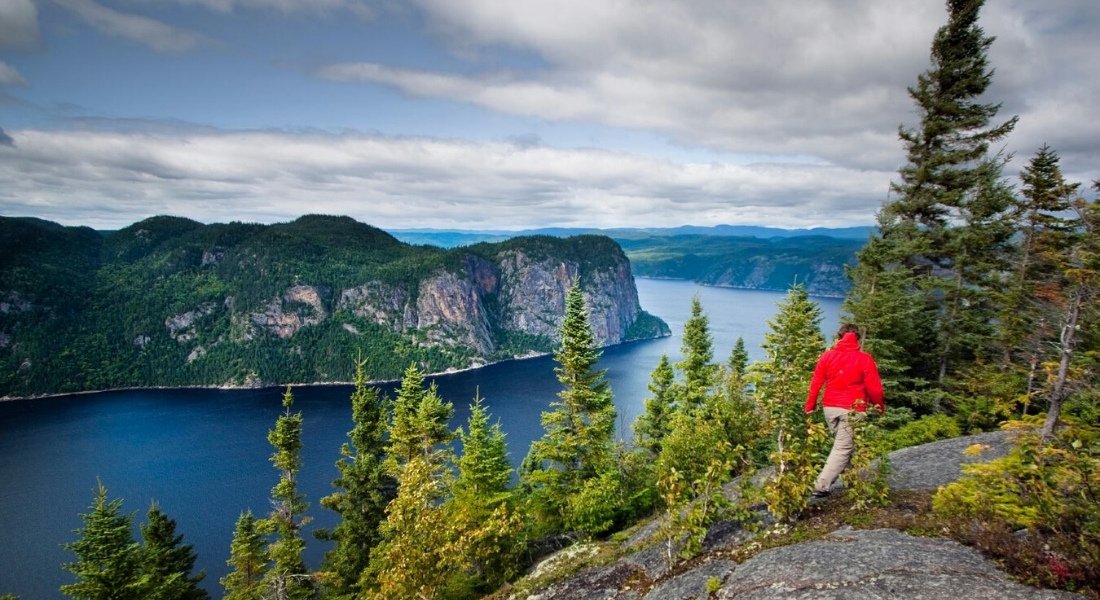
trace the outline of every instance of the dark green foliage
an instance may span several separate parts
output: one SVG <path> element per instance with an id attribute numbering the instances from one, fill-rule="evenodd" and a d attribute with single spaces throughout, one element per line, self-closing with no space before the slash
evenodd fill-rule
<path id="1" fill-rule="evenodd" d="M 634 238 L 616 235 L 615 239 L 621 244 L 637 276 L 686 279 L 710 285 L 777 290 L 785 290 L 793 283 L 803 283 L 816 295 L 842 296 L 849 287 L 843 276 L 844 266 L 855 263 L 855 254 L 862 244 L 862 238 L 844 239 L 822 236 L 804 236 L 789 238 L 766 238 L 731 236 L 693 235 L 645 236 Z"/>
<path id="2" fill-rule="evenodd" d="M 691 316 L 685 323 L 682 346 L 683 359 L 677 366 L 683 374 L 683 388 L 681 392 L 681 399 L 685 407 L 694 408 L 701 406 L 715 383 L 716 367 L 713 363 L 712 338 L 710 334 L 708 318 L 703 314 L 700 300 L 697 296 L 692 299 Z"/>
<path id="3" fill-rule="evenodd" d="M 478 396 L 471 406 L 466 428 L 457 432 L 462 444 L 462 454 L 457 461 L 457 477 L 451 487 L 452 496 L 447 507 L 460 555 L 452 587 L 464 588 L 463 596 L 492 591 L 516 574 L 521 563 L 523 520 L 512 502 L 512 494 L 508 488 L 512 473 L 507 453 L 504 433 L 499 423 L 489 424 L 489 416 Z"/>
<path id="4" fill-rule="evenodd" d="M 449 442 L 454 437 L 448 426 L 453 410 L 453 404 L 444 401 L 439 397 L 435 383 L 425 389 L 423 373 L 413 363 L 406 370 L 394 403 L 392 422 L 389 431 L 389 440 L 387 448 L 388 460 L 392 464 L 389 468 L 392 473 L 416 456 L 423 457 L 433 465 L 442 460 L 438 453 L 439 445 Z"/>
<path id="5" fill-rule="evenodd" d="M 170 518 L 154 503 L 149 509 L 146 522 L 140 528 L 142 539 L 142 568 L 144 597 L 149 600 L 204 600 L 210 597 L 199 585 L 205 574 L 191 575 L 197 557 L 191 545 L 182 543 L 183 536 L 176 533 L 176 522 Z"/>
<path id="6" fill-rule="evenodd" d="M 356 364 L 355 387 L 351 397 L 353 429 L 348 434 L 349 441 L 340 448 L 342 457 L 336 464 L 340 474 L 333 484 L 337 491 L 321 499 L 321 505 L 340 514 L 340 521 L 334 529 L 316 532 L 318 538 L 336 542 L 334 546 L 326 555 L 322 571 L 327 574 L 324 588 L 333 597 L 354 597 L 360 590 L 360 575 L 367 566 L 370 549 L 380 541 L 379 524 L 385 519 L 385 508 L 394 494 L 396 483 L 384 470 L 387 405 L 376 389 L 367 384 L 363 361 L 359 359 Z"/>
<path id="7" fill-rule="evenodd" d="M 300 530 L 309 521 L 303 514 L 308 506 L 304 498 L 297 490 L 297 476 L 302 464 L 301 453 L 302 414 L 289 412 L 294 400 L 289 385 L 283 396 L 284 413 L 276 420 L 275 428 L 268 433 L 268 441 L 275 450 L 270 460 L 280 474 L 280 480 L 272 490 L 273 509 L 264 526 L 272 530 L 273 538 L 266 549 L 272 564 L 263 577 L 267 592 L 280 599 L 302 599 L 312 597 L 313 586 L 302 556 L 306 546 Z"/>
<path id="8" fill-rule="evenodd" d="M 542 413 L 542 422 L 545 432 L 542 438 L 534 442 L 521 474 L 529 491 L 528 507 L 545 530 L 552 531 L 562 527 L 580 527 L 587 533 L 599 533 L 611 525 L 607 517 L 619 508 L 617 467 L 613 437 L 616 412 L 604 371 L 594 370 L 600 354 L 595 345 L 580 287 L 574 286 L 569 291 L 562 328 L 562 346 L 554 355 L 558 365 L 555 372 L 563 388 L 551 411 Z"/>
<path id="9" fill-rule="evenodd" d="M 348 218 L 309 215 L 290 223 L 267 225 L 236 223 L 206 225 L 174 217 L 155 217 L 104 235 L 85 228 L 67 228 L 41 220 L 0 217 L 0 240 L 9 251 L 0 260 L 0 302 L 16 310 L 0 311 L 0 395 L 25 395 L 137 386 L 222 385 L 352 380 L 353 370 L 346 358 L 361 351 L 368 379 L 398 378 L 411 361 L 429 372 L 468 366 L 476 359 L 496 360 L 554 348 L 551 339 L 502 328 L 496 291 L 482 291 L 494 349 L 483 356 L 473 347 L 424 342 L 425 331 L 402 323 L 404 305 L 415 307 L 421 282 L 448 270 L 466 276 L 477 260 L 496 270 L 505 258 L 521 251 L 534 260 L 568 261 L 585 280 L 598 270 L 628 266 L 621 249 L 607 237 L 587 236 L 573 239 L 531 238 L 450 251 L 402 244 L 387 233 Z M 340 304 L 343 292 L 366 285 L 393 295 L 400 306 L 387 308 L 396 322 L 379 323 Z M 661 335 L 663 322 L 643 313 L 630 329 L 627 340 Z M 290 291 L 305 290 L 317 299 L 306 303 Z M 290 323 L 279 337 L 277 322 Z"/>
<path id="10" fill-rule="evenodd" d="M 84 526 L 75 531 L 79 539 L 65 545 L 77 558 L 76 562 L 64 564 L 63 568 L 74 575 L 76 582 L 60 586 L 61 592 L 67 596 L 80 600 L 139 600 L 143 599 L 142 564 L 143 559 L 141 546 L 134 540 L 132 530 L 133 522 L 132 515 L 122 513 L 122 499 L 109 500 L 106 487 L 99 482 L 94 500 L 89 512 L 81 515 Z"/>
<path id="11" fill-rule="evenodd" d="M 227 563 L 233 570 L 219 581 L 225 590 L 224 600 L 262 600 L 265 596 L 264 578 L 268 568 L 267 546 L 264 537 L 266 523 L 255 519 L 251 511 L 246 511 L 238 517 L 230 549 L 230 556 Z"/>
<path id="12" fill-rule="evenodd" d="M 633 426 L 636 446 L 646 449 L 654 456 L 659 455 L 663 441 L 671 430 L 673 416 L 677 408 L 677 388 L 675 384 L 675 374 L 667 356 L 663 354 L 659 363 L 651 375 L 651 381 L 648 386 L 651 396 L 645 400 L 645 413 L 639 417 Z"/>
<path id="13" fill-rule="evenodd" d="M 859 254 L 859 265 L 848 272 L 854 284 L 844 307 L 865 330 L 867 347 L 876 355 L 887 378 L 900 383 L 892 396 L 917 409 L 940 409 L 945 380 L 972 361 L 989 353 L 995 345 L 990 321 L 999 309 L 993 302 L 1000 287 L 999 272 L 1005 267 L 1012 226 L 1006 215 L 1012 196 L 1000 176 L 1004 158 L 989 154 L 989 145 L 1005 137 L 1015 125 L 1015 117 L 998 125 L 989 125 L 1000 105 L 980 102 L 992 78 L 986 55 L 993 40 L 976 24 L 983 0 L 953 0 L 948 3 L 948 23 L 937 32 L 931 48 L 931 66 L 910 90 L 921 122 L 916 128 L 901 128 L 899 135 L 906 147 L 909 162 L 899 170 L 900 181 L 891 184 L 893 195 L 879 213 L 879 232 Z"/>

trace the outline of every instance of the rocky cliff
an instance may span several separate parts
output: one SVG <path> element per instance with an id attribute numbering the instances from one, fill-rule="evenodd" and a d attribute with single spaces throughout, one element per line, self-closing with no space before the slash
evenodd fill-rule
<path id="1" fill-rule="evenodd" d="M 354 357 L 363 356 L 371 378 L 394 378 L 412 361 L 431 371 L 477 366 L 488 362 L 552 350 L 558 342 L 567 291 L 574 283 L 583 289 L 594 334 L 601 346 L 668 334 L 667 326 L 640 308 L 629 261 L 616 242 L 601 236 L 523 238 L 450 250 L 405 245 L 379 230 L 345 218 L 311 216 L 283 225 L 204 225 L 183 219 L 157 217 L 94 240 L 84 254 L 97 257 L 91 274 L 74 287 L 40 285 L 14 268 L 0 269 L 0 360 L 12 367 L 0 382 L 0 396 L 142 385 L 243 384 L 349 380 Z M 8 261 L 38 273 L 49 273 L 66 258 L 37 250 Z M 41 224 L 9 220 L 0 222 L 0 233 L 21 231 Z M 80 369 L 58 358 L 80 356 Z M 51 227 L 50 233 L 64 237 L 67 228 Z"/>

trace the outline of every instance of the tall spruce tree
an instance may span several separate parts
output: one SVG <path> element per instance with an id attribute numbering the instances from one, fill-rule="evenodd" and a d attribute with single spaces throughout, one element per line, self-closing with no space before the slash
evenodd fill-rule
<path id="1" fill-rule="evenodd" d="M 776 471 L 765 485 L 765 496 L 771 512 L 781 519 L 791 519 L 805 507 L 812 482 L 822 461 L 820 457 L 826 438 L 820 422 L 803 414 L 803 403 L 817 360 L 825 346 L 820 330 L 821 310 L 809 297 L 805 287 L 796 284 L 788 292 L 773 320 L 768 321 L 769 330 L 762 345 L 766 358 L 752 366 L 751 373 L 757 403 L 762 407 L 767 419 L 766 426 L 772 445 L 771 461 Z"/>
<path id="2" fill-rule="evenodd" d="M 335 542 L 334 547 L 326 554 L 322 571 L 327 574 L 324 585 L 329 596 L 340 598 L 352 598 L 360 591 L 359 582 L 362 573 L 367 566 L 370 551 L 380 540 L 379 524 L 385 519 L 385 507 L 393 497 L 396 483 L 384 470 L 387 409 L 385 402 L 376 389 L 367 383 L 364 360 L 356 360 L 354 391 L 351 396 L 353 428 L 348 432 L 348 441 L 341 446 L 341 458 L 336 464 L 339 474 L 333 485 L 338 491 L 321 499 L 321 505 L 340 514 L 340 522 L 332 529 L 317 532 L 317 537 Z"/>
<path id="3" fill-rule="evenodd" d="M 453 587 L 463 589 L 471 596 L 491 592 L 514 575 L 520 562 L 522 519 L 512 502 L 512 494 L 508 487 L 512 476 L 504 434 L 499 422 L 490 425 L 489 417 L 481 398 L 477 396 L 471 406 L 465 429 L 458 432 L 463 451 L 457 461 L 458 475 L 451 488 L 451 498 L 446 508 L 455 541 L 458 566 Z"/>
<path id="4" fill-rule="evenodd" d="M 613 436 L 616 417 L 611 391 L 603 370 L 594 370 L 601 353 L 596 348 L 580 286 L 574 285 L 568 292 L 562 328 L 562 342 L 555 355 L 558 366 L 554 371 L 563 388 L 550 410 L 542 413 L 543 437 L 533 443 L 525 474 L 525 486 L 531 490 L 527 506 L 548 531 L 569 525 L 564 517 L 577 515 L 568 504 L 582 498 L 591 499 L 612 487 L 613 471 L 617 470 Z M 596 512 L 614 507 L 586 506 Z"/>
<path id="5" fill-rule="evenodd" d="M 230 557 L 226 563 L 233 569 L 219 581 L 225 590 L 223 600 L 263 600 L 265 593 L 264 577 L 268 567 L 267 545 L 264 536 L 264 523 L 254 517 L 250 510 L 239 515 L 230 547 Z"/>
<path id="6" fill-rule="evenodd" d="M 191 545 L 182 543 L 183 536 L 176 533 L 176 522 L 170 518 L 154 503 L 149 509 L 146 522 L 140 526 L 142 541 L 142 569 L 144 597 L 149 600 L 206 600 L 210 595 L 198 585 L 206 575 L 202 572 L 191 576 L 197 557 Z"/>
<path id="7" fill-rule="evenodd" d="M 1060 159 L 1055 151 L 1044 144 L 1021 172 L 1022 187 L 1012 211 L 1020 238 L 1013 259 L 1015 264 L 1001 302 L 1000 327 L 1000 341 L 1004 365 L 1011 367 L 1021 363 L 1026 371 L 1024 381 L 1025 409 L 1038 387 L 1039 365 L 1049 357 L 1050 342 L 1055 336 L 1057 324 L 1052 317 L 1053 307 L 1051 303 L 1058 295 L 1050 295 L 1051 288 L 1056 289 L 1059 273 L 1057 257 L 1068 242 L 1072 229 L 1067 213 L 1080 184 L 1066 182 L 1059 166 Z"/>
<path id="8" fill-rule="evenodd" d="M 675 383 L 675 374 L 667 355 L 663 355 L 651 375 L 651 380 L 648 386 L 651 396 L 644 401 L 645 413 L 639 417 L 633 425 L 636 446 L 645 449 L 654 456 L 659 455 L 663 441 L 671 430 L 673 417 L 677 408 L 677 387 Z"/>
<path id="9" fill-rule="evenodd" d="M 386 506 L 386 518 L 380 525 L 380 542 L 371 549 L 368 566 L 359 583 L 362 597 L 378 599 L 401 598 L 438 598 L 452 571 L 459 565 L 454 548 L 455 540 L 446 509 L 442 505 L 449 489 L 447 465 L 453 461 L 452 451 L 441 446 L 454 438 L 447 425 L 453 413 L 453 404 L 441 400 L 434 385 L 425 390 L 423 374 L 413 365 L 407 369 L 398 392 L 389 433 L 388 455 L 384 464 L 387 471 L 397 482 L 397 496 Z"/>
<path id="10" fill-rule="evenodd" d="M 63 568 L 73 574 L 77 580 L 73 583 L 60 586 L 61 593 L 76 600 L 141 600 L 144 596 L 142 573 L 142 552 L 132 533 L 133 520 L 131 515 L 122 513 L 122 499 L 109 500 L 107 488 L 99 481 L 90 511 L 81 515 L 83 526 L 74 532 L 79 536 L 77 540 L 64 546 L 76 555 L 76 562 L 63 564 Z"/>
<path id="11" fill-rule="evenodd" d="M 267 520 L 274 537 L 266 549 L 272 562 L 264 577 L 268 595 L 277 600 L 299 600 L 313 596 L 313 584 L 303 558 L 305 543 L 301 533 L 302 527 L 310 521 L 304 514 L 308 506 L 304 497 L 298 490 L 297 477 L 302 465 L 301 453 L 302 413 L 291 413 L 293 395 L 289 385 L 284 392 L 282 403 L 285 412 L 277 419 L 274 429 L 268 432 L 268 441 L 275 450 L 271 457 L 271 462 L 281 475 L 279 481 L 272 490 L 272 500 L 273 508 Z"/>
<path id="12" fill-rule="evenodd" d="M 998 264 L 1010 231 L 1002 221 L 1007 197 L 1000 179 L 1001 157 L 988 155 L 990 145 L 1004 138 L 1015 127 L 1016 117 L 996 125 L 989 125 L 1001 106 L 980 101 L 993 76 L 986 57 L 993 40 L 977 24 L 983 0 L 948 0 L 948 23 L 937 31 L 932 44 L 931 66 L 908 91 L 916 105 L 921 124 L 914 128 L 901 127 L 898 134 L 906 147 L 908 163 L 899 170 L 900 180 L 891 185 L 892 198 L 879 213 L 878 235 L 858 253 L 859 266 L 849 271 L 854 283 L 845 308 L 867 330 L 869 342 L 890 368 L 909 372 L 905 380 L 908 393 L 919 391 L 925 382 L 942 382 L 955 367 L 981 353 L 993 334 L 985 321 L 994 309 L 968 310 L 974 299 L 985 300 L 991 292 L 988 266 Z M 939 395 L 935 391 L 928 402 L 933 409 L 939 408 Z"/>
<path id="13" fill-rule="evenodd" d="M 683 360 L 677 365 L 683 373 L 683 382 L 682 399 L 684 407 L 693 408 L 702 405 L 715 382 L 716 365 L 713 364 L 713 341 L 709 329 L 709 320 L 704 314 L 699 296 L 692 298 L 691 315 L 685 324 L 682 345 Z"/>
<path id="14" fill-rule="evenodd" d="M 406 369 L 395 399 L 387 449 L 388 459 L 402 465 L 418 455 L 435 462 L 431 455 L 439 444 L 448 442 L 454 437 L 447 425 L 453 413 L 453 405 L 440 399 L 435 383 L 426 388 L 423 374 L 414 363 Z"/>

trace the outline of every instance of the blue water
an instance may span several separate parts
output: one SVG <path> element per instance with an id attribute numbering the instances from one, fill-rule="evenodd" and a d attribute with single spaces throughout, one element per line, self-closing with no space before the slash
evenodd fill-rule
<path id="1" fill-rule="evenodd" d="M 61 545 L 74 539 L 73 531 L 82 525 L 78 514 L 87 511 L 98 478 L 140 523 L 153 499 L 178 523 L 177 532 L 199 552 L 197 568 L 206 571 L 205 586 L 215 598 L 222 594 L 217 579 L 224 575 L 234 523 L 242 509 L 265 515 L 277 476 L 268 459 L 272 451 L 265 438 L 280 411 L 281 389 L 261 390 L 154 390 L 117 392 L 0 403 L 0 594 L 12 592 L 26 600 L 61 597 L 57 587 L 73 579 L 60 565 L 74 556 Z M 666 320 L 674 332 L 670 338 L 626 344 L 606 349 L 599 365 L 607 370 L 619 412 L 619 433 L 629 440 L 629 425 L 643 410 L 649 376 L 662 354 L 679 358 L 683 322 L 689 317 L 691 296 L 698 295 L 710 320 L 717 362 L 724 362 L 738 336 L 743 336 L 753 359 L 762 358 L 759 346 L 782 293 L 702 287 L 688 282 L 639 279 L 637 283 L 642 307 Z M 469 403 L 478 391 L 505 430 L 513 464 L 522 460 L 531 441 L 542 435 L 539 417 L 561 388 L 554 378 L 552 358 L 542 356 L 435 378 L 442 396 L 456 405 L 453 427 L 465 423 Z M 318 499 L 330 492 L 339 448 L 350 426 L 349 386 L 311 386 L 294 388 L 295 406 L 304 416 L 302 489 L 311 502 L 312 527 L 332 527 L 335 515 L 319 506 Z M 836 330 L 839 300 L 817 299 L 824 312 L 824 332 Z M 327 546 L 308 537 L 307 563 L 317 567 Z M 389 394 L 393 384 L 380 386 Z"/>

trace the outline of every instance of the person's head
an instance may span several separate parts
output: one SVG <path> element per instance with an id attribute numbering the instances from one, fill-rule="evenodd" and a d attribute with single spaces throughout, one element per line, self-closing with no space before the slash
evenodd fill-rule
<path id="1" fill-rule="evenodd" d="M 861 339 L 861 334 L 858 325 L 851 323 L 845 323 L 840 326 L 837 335 L 837 339 L 842 339 L 846 333 L 854 333 L 856 337 L 857 341 Z"/>

